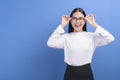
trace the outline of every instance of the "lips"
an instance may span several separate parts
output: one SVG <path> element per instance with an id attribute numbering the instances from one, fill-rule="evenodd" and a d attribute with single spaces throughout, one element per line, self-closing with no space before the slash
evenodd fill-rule
<path id="1" fill-rule="evenodd" d="M 82 26 L 82 24 L 76 25 L 78 24 L 73 25 L 77 28 L 78 28 Z"/>

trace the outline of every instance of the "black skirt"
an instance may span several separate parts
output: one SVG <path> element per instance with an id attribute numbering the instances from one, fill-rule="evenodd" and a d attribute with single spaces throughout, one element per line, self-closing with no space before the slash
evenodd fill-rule
<path id="1" fill-rule="evenodd" d="M 90 64 L 85 64 L 87 65 L 79 66 L 75 66 L 67 65 L 66 71 L 64 76 L 64 80 L 94 80 L 93 74 L 91 68 Z"/>

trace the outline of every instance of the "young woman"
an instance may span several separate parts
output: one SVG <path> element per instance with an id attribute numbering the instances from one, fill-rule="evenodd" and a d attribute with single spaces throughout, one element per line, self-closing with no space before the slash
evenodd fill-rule
<path id="1" fill-rule="evenodd" d="M 59 48 L 64 49 L 64 60 L 67 65 L 66 71 L 64 76 L 64 80 L 94 80 L 94 79 L 90 64 L 91 63 L 93 54 L 97 46 L 102 46 L 106 45 L 114 41 L 114 37 L 106 30 L 96 23 L 93 15 L 92 14 L 86 15 L 83 9 L 81 8 L 75 8 L 72 12 L 70 16 L 70 17 L 66 15 L 62 16 L 62 20 L 60 24 L 57 28 L 52 34 L 48 40 L 47 45 L 50 47 L 55 48 Z M 86 22 L 88 22 L 94 29 L 95 27 L 95 32 L 87 32 L 86 27 Z M 64 33 L 64 28 L 69 22 L 69 26 L 68 33 Z"/>

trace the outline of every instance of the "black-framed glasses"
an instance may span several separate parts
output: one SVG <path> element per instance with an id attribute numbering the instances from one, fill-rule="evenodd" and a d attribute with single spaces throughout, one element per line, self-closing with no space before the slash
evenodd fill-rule
<path id="1" fill-rule="evenodd" d="M 80 18 L 74 17 L 72 17 L 71 20 L 73 21 L 77 21 L 77 20 L 81 21 L 85 21 L 84 17 L 78 17 Z"/>

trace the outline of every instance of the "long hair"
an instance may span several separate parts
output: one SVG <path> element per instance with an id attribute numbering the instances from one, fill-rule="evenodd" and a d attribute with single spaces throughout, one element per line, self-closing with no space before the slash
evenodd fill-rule
<path id="1" fill-rule="evenodd" d="M 81 8 L 77 8 L 73 9 L 73 10 L 70 15 L 71 18 L 74 13 L 79 11 L 80 12 L 85 16 L 86 16 L 86 15 L 85 11 Z M 75 31 L 74 30 L 70 21 L 69 24 L 68 33 Z M 86 25 L 86 21 L 83 27 L 83 31 L 87 31 Z"/>

